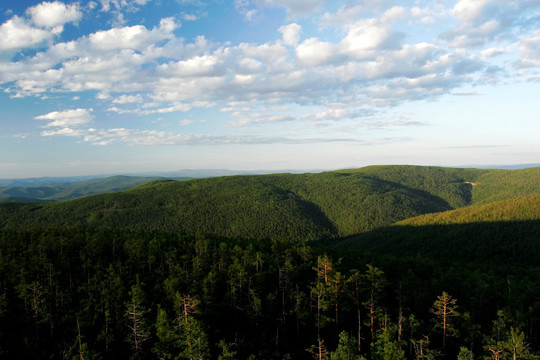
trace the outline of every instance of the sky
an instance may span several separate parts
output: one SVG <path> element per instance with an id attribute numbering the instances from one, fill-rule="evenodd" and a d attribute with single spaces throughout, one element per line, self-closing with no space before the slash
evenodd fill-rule
<path id="1" fill-rule="evenodd" d="M 280 170 L 342 169 L 378 164 L 404 164 L 458 166 L 540 163 L 540 0 L 409 0 L 405 1 L 371 0 L 346 1 L 332 0 L 174 0 L 14 1 L 0 0 L 0 178 L 139 173 L 189 169 Z"/>

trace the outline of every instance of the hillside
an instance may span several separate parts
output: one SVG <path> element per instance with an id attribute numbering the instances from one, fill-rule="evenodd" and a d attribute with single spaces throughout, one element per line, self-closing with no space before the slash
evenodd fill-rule
<path id="1" fill-rule="evenodd" d="M 239 236 L 257 238 L 292 236 L 313 239 L 349 235 L 370 230 L 422 214 L 452 209 L 448 199 L 467 196 L 467 185 L 450 176 L 447 187 L 439 178 L 437 193 L 430 193 L 427 187 L 391 181 L 358 171 L 340 171 L 315 174 L 286 174 L 251 176 L 237 176 L 178 181 L 163 181 L 153 182 L 119 193 L 98 195 L 60 203 L 22 205 L 17 208 L 0 206 L 0 225 L 4 227 L 32 228 L 58 226 L 170 231 L 191 233 L 202 232 L 226 236 Z M 439 173 L 440 168 L 425 171 Z M 388 171 L 397 171 L 403 168 L 397 167 Z"/>
<path id="2" fill-rule="evenodd" d="M 181 181 L 158 180 L 116 193 L 94 195 L 67 201 L 28 204 L 0 203 L 0 357 L 23 359 L 62 358 L 149 359 L 159 358 L 250 359 L 313 359 L 318 349 L 331 353 L 330 359 L 383 359 L 387 353 L 400 360 L 420 358 L 418 343 L 433 359 L 490 358 L 492 348 L 512 359 L 512 351 L 507 344 L 524 346 L 521 358 L 534 358 L 540 351 L 540 196 L 534 169 L 521 172 L 405 166 L 380 166 L 315 174 L 236 176 Z M 460 316 L 450 320 L 457 336 L 442 337 L 436 308 L 444 293 L 456 301 Z M 503 196 L 509 199 L 483 203 Z M 523 185 L 515 189 L 509 182 Z M 402 325 L 401 340 L 396 340 Z"/>
<path id="3" fill-rule="evenodd" d="M 540 167 L 516 170 L 492 170 L 484 173 L 477 177 L 475 181 L 477 184 L 474 188 L 472 202 L 475 204 L 484 204 L 495 201 L 521 197 L 531 194 L 540 193 Z"/>
<path id="4" fill-rule="evenodd" d="M 540 220 L 540 195 L 536 194 L 520 198 L 515 198 L 493 202 L 483 205 L 477 205 L 445 212 L 423 215 L 398 222 L 396 226 L 408 226 L 445 225 L 475 223 L 497 222 L 504 221 L 517 221 Z"/>
<path id="5" fill-rule="evenodd" d="M 469 260 L 475 262 L 498 259 L 506 263 L 510 261 L 519 262 L 529 260 L 540 267 L 540 259 L 536 256 L 540 250 L 540 195 L 536 194 L 517 199 L 511 199 L 434 214 L 423 215 L 398 222 L 391 226 L 348 238 L 333 245 L 338 249 L 349 251 L 360 250 L 379 255 L 404 257 L 409 256 L 416 256 L 444 261 Z"/>
<path id="6" fill-rule="evenodd" d="M 410 166 L 397 165 L 393 166 L 371 166 L 354 170 L 343 170 L 340 172 L 345 172 L 362 173 L 366 175 L 400 185 L 438 197 L 446 202 L 449 208 L 457 208 L 469 205 L 472 200 L 474 188 L 470 184 L 477 182 L 478 177 L 491 172 L 493 170 L 477 169 L 468 169 L 448 168 L 428 166 Z"/>
<path id="7" fill-rule="evenodd" d="M 153 181 L 125 191 L 91 196 L 59 203 L 23 204 L 13 207 L 0 204 L 0 226 L 9 228 L 86 227 L 101 229 L 153 230 L 190 233 L 202 232 L 215 235 L 254 238 L 298 237 L 312 240 L 348 236 L 387 226 L 396 222 L 424 214 L 448 211 L 474 203 L 532 193 L 540 192 L 539 169 L 508 171 L 409 166 L 374 166 L 365 168 L 310 174 L 283 174 L 221 177 L 178 181 Z M 122 177 L 80 182 L 55 193 L 55 198 L 78 196 L 99 189 L 113 191 L 149 179 Z M 39 195 L 46 200 L 48 193 L 37 187 L 28 197 Z M 13 192 L 11 196 L 22 196 Z"/>

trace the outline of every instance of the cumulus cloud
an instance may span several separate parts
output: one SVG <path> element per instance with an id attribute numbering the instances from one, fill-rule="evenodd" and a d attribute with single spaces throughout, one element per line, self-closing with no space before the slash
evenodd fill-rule
<path id="1" fill-rule="evenodd" d="M 150 45 L 173 37 L 172 33 L 178 26 L 172 18 L 166 18 L 161 20 L 159 26 L 149 31 L 143 25 L 138 25 L 127 27 L 120 27 L 94 33 L 88 37 L 88 42 L 93 48 L 104 51 L 119 49 L 135 49 L 140 50 Z"/>
<path id="2" fill-rule="evenodd" d="M 76 109 L 73 109 L 61 111 L 56 111 L 46 114 L 34 117 L 37 120 L 44 120 L 48 121 L 46 127 L 59 127 L 66 128 L 76 126 L 85 125 L 91 122 L 93 118 L 92 114 L 91 116 L 92 109 L 85 109 L 80 108 Z"/>
<path id="3" fill-rule="evenodd" d="M 357 60 L 363 60 L 373 56 L 374 52 L 379 49 L 396 47 L 402 39 L 403 34 L 392 31 L 391 21 L 386 22 L 378 19 L 371 18 L 357 21 L 353 24 L 347 26 L 347 35 L 341 41 L 339 45 L 341 52 Z M 393 14 L 389 14 L 389 19 L 392 19 Z"/>
<path id="4" fill-rule="evenodd" d="M 282 34 L 283 38 L 283 42 L 285 45 L 294 46 L 298 44 L 300 38 L 301 26 L 295 23 L 293 23 L 286 25 L 282 26 L 277 30 Z"/>
<path id="5" fill-rule="evenodd" d="M 500 1 L 494 0 L 459 0 L 456 4 L 452 10 L 452 14 L 460 21 L 473 22 L 478 20 L 482 18 L 485 14 L 486 10 L 493 7 L 497 5 Z"/>
<path id="6" fill-rule="evenodd" d="M 14 17 L 0 26 L 0 51 L 24 48 L 46 42 L 53 44 L 45 50 L 22 56 L 16 61 L 0 61 L 0 85 L 12 96 L 41 96 L 92 91 L 108 111 L 136 116 L 188 112 L 200 107 L 216 107 L 230 113 L 227 126 L 269 125 L 297 121 L 307 123 L 311 121 L 327 122 L 365 118 L 379 109 L 407 101 L 429 99 L 452 93 L 464 84 L 474 84 L 501 76 L 496 70 L 498 56 L 515 51 L 511 45 L 499 42 L 504 31 L 525 25 L 531 16 L 517 15 L 525 9 L 524 3 L 504 5 L 507 15 L 494 10 L 493 3 L 503 6 L 501 2 L 482 0 L 475 2 L 461 0 L 444 14 L 439 5 L 406 8 L 387 2 L 364 1 L 359 4 L 348 3 L 332 13 L 324 13 L 316 24 L 326 26 L 302 39 L 300 21 L 277 27 L 275 40 L 259 43 L 215 43 L 201 36 L 188 40 L 175 34 L 180 25 L 172 18 L 164 18 L 155 26 L 114 26 L 67 41 L 54 43 L 53 29 L 63 26 L 56 15 L 44 20 L 37 14 L 65 14 L 65 21 L 77 21 L 77 9 L 57 2 L 44 3 L 27 11 L 27 18 Z M 197 137 L 171 133 L 147 133 L 134 130 L 83 130 L 93 119 L 91 108 L 52 112 L 35 118 L 47 121 L 44 136 L 58 135 L 78 137 L 93 144 L 123 143 L 127 144 L 144 143 L 144 137 L 165 143 L 188 143 Z M 237 8 L 285 7 L 292 15 L 316 9 L 323 1 L 236 0 Z M 538 49 L 540 42 L 538 32 L 531 32 L 519 41 L 520 61 L 514 65 L 522 69 L 540 66 Z M 405 37 L 401 30 L 411 24 L 417 27 L 432 26 L 434 19 L 451 15 L 457 25 L 449 30 L 446 22 L 437 29 L 448 29 L 438 37 Z M 145 1 L 102 1 L 102 7 L 113 9 L 144 5 Z M 288 106 L 290 111 L 275 111 L 278 106 Z M 479 47 L 475 52 L 469 49 L 473 45 Z M 128 136 L 141 139 L 130 142 Z"/>
<path id="7" fill-rule="evenodd" d="M 440 35 L 440 38 L 449 42 L 452 46 L 460 48 L 478 47 L 483 46 L 493 41 L 499 41 L 503 40 L 514 41 L 521 30 L 526 30 L 531 27 L 535 27 L 534 23 L 538 21 L 538 12 L 540 9 L 540 3 L 536 1 L 515 1 L 493 0 L 459 0 L 451 11 L 451 13 L 459 23 L 455 28 L 447 30 Z"/>
<path id="8" fill-rule="evenodd" d="M 0 52 L 5 51 L 11 51 L 34 46 L 52 38 L 56 34 L 58 33 L 57 28 L 53 31 L 37 28 L 30 25 L 23 19 L 15 15 L 14 17 L 1 25 L 0 26 Z"/>
<path id="9" fill-rule="evenodd" d="M 31 17 L 31 21 L 38 26 L 43 27 L 52 28 L 70 22 L 76 22 L 81 19 L 82 15 L 81 11 L 79 9 L 78 4 L 73 4 L 67 5 L 58 1 L 52 2 L 44 2 L 28 9 L 27 12 Z"/>
<path id="10" fill-rule="evenodd" d="M 329 42 L 325 42 L 321 41 L 316 38 L 310 38 L 306 40 L 296 48 L 296 55 L 301 65 L 310 66 L 318 66 L 329 62 L 336 54 L 336 45 Z"/>
<path id="11" fill-rule="evenodd" d="M 70 22 L 76 22 L 83 16 L 77 4 L 67 5 L 57 1 L 53 2 L 44 2 L 28 9 L 26 12 L 30 19 L 15 16 L 0 25 L 0 53 L 6 51 L 13 51 L 36 46 L 46 42 L 52 41 L 53 38 L 63 32 L 63 25 Z"/>

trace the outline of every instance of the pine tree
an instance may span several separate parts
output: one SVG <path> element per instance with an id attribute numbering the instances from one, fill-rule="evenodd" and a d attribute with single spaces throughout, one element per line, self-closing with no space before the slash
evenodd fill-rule
<path id="1" fill-rule="evenodd" d="M 125 314 L 130 331 L 128 340 L 136 354 L 143 352 L 143 345 L 150 337 L 149 326 L 146 317 L 149 311 L 143 304 L 144 292 L 138 276 L 137 277 L 136 284 L 133 285 L 129 293 L 130 297 L 130 301 L 126 303 L 126 307 Z"/>
<path id="2" fill-rule="evenodd" d="M 431 312 L 438 317 L 438 321 L 435 325 L 439 328 L 442 329 L 443 335 L 442 341 L 443 345 L 443 352 L 446 347 L 446 338 L 449 336 L 453 336 L 456 334 L 456 330 L 453 325 L 451 319 L 460 315 L 457 310 L 456 299 L 453 299 L 451 295 L 443 291 L 443 292 L 437 299 L 434 303 Z"/>
<path id="3" fill-rule="evenodd" d="M 197 313 L 197 309 L 199 302 L 196 298 L 192 298 L 190 295 L 180 296 L 178 293 L 176 299 L 177 318 L 176 320 L 179 328 L 181 331 L 180 342 L 182 349 L 182 356 L 187 359 L 193 360 L 197 359 L 200 360 L 207 359 L 209 356 L 210 350 L 206 334 L 200 321 L 196 319 L 194 315 Z"/>
<path id="4" fill-rule="evenodd" d="M 401 345 L 397 339 L 397 325 L 392 323 L 388 323 L 385 328 L 381 332 L 376 335 L 376 340 L 371 344 L 372 352 L 371 350 L 373 360 L 405 360 L 405 351 L 401 349 Z"/>
<path id="5" fill-rule="evenodd" d="M 337 349 L 333 352 L 332 352 L 330 356 L 330 360 L 364 360 L 364 358 L 357 354 L 358 348 L 355 338 L 350 336 L 346 331 L 342 331 L 339 335 L 339 341 Z"/>
<path id="6" fill-rule="evenodd" d="M 381 310 L 377 305 L 379 296 L 382 290 L 386 283 L 383 271 L 377 268 L 370 264 L 367 264 L 367 268 L 366 272 L 362 277 L 364 283 L 369 293 L 369 298 L 365 303 L 364 301 L 364 305 L 368 311 L 370 331 L 372 339 L 374 339 L 376 330 L 375 326 L 376 324 L 376 320 L 382 315 Z"/>

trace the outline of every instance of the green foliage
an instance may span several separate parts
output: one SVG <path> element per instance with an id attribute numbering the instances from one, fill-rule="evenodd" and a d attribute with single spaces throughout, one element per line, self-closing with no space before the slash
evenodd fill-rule
<path id="1" fill-rule="evenodd" d="M 495 171 L 392 166 L 303 175 L 238 176 L 188 181 L 157 181 L 115 194 L 97 195 L 71 201 L 42 204 L 0 204 L 0 358 L 61 358 L 264 359 L 434 359 L 442 353 L 448 358 L 471 359 L 472 353 L 509 358 L 531 358 L 540 347 L 540 197 L 524 184 L 525 197 L 441 212 L 475 202 L 475 193 L 483 184 L 496 183 Z M 457 336 L 448 339 L 433 327 L 433 312 L 441 317 L 439 304 L 448 290 L 447 304 L 458 298 L 462 317 L 451 322 Z M 533 172 L 515 173 L 527 185 L 535 182 Z M 435 211 L 441 213 L 419 217 L 390 226 L 396 221 Z M 357 234 L 337 242 L 340 236 Z M 442 293 L 433 310 L 433 300 Z"/>
<path id="2" fill-rule="evenodd" d="M 402 166 L 389 166 L 300 175 L 285 174 L 254 176 L 236 176 L 179 181 L 154 181 L 120 193 L 96 195 L 61 203 L 30 204 L 16 207 L 0 203 L 0 226 L 20 228 L 46 228 L 51 226 L 74 227 L 89 227 L 99 229 L 125 229 L 143 231 L 155 230 L 191 233 L 199 232 L 229 237 L 236 236 L 260 239 L 286 237 L 298 237 L 314 240 L 347 236 L 386 226 L 395 222 L 423 214 L 450 210 L 470 204 L 473 192 L 480 187 L 469 184 L 478 177 L 491 173 L 487 170 Z M 119 190 L 116 180 L 109 185 L 100 184 L 102 190 Z M 96 190 L 87 183 L 87 194 Z M 73 197 L 71 192 L 62 197 Z M 40 198 L 48 198 L 46 193 Z"/>
<path id="3" fill-rule="evenodd" d="M 458 352 L 457 360 L 474 360 L 474 355 L 472 351 L 465 347 L 460 347 L 459 354 Z"/>
<path id="4" fill-rule="evenodd" d="M 440 213 L 423 215 L 396 223 L 396 225 L 412 225 L 417 226 L 455 224 L 480 223 L 508 221 L 517 221 L 540 220 L 540 194 L 525 197 L 499 201 L 483 205 L 473 206 Z"/>
<path id="5" fill-rule="evenodd" d="M 358 346 L 355 339 L 349 335 L 346 331 L 342 331 L 339 335 L 339 340 L 338 345 L 335 351 L 330 354 L 330 360 L 365 360 L 365 358 L 358 354 Z"/>
<path id="6" fill-rule="evenodd" d="M 386 327 L 377 335 L 374 342 L 372 342 L 372 360 L 402 360 L 406 359 L 405 352 L 402 348 L 402 344 L 397 341 L 397 326 L 389 322 Z"/>
<path id="7" fill-rule="evenodd" d="M 518 198 L 540 193 L 540 168 L 530 168 L 518 170 L 492 170 L 483 174 L 476 179 L 476 184 L 473 188 L 473 197 L 472 199 L 474 204 L 484 204 L 496 201 Z"/>
<path id="8" fill-rule="evenodd" d="M 440 339 L 440 331 L 431 328 L 429 308 L 443 284 L 459 299 L 461 309 L 468 310 L 486 338 L 475 341 L 474 351 L 481 352 L 487 344 L 500 344 L 502 351 L 513 351 L 527 357 L 540 342 L 534 331 L 540 327 L 540 319 L 534 310 L 538 308 L 540 273 L 516 265 L 476 262 L 473 271 L 457 258 L 451 272 L 438 261 L 378 256 L 376 266 L 370 263 L 375 258 L 352 253 L 339 260 L 329 253 L 321 253 L 304 242 L 288 240 L 258 241 L 154 232 L 101 231 L 74 229 L 52 230 L 0 230 L 0 292 L 4 293 L 0 326 L 0 348 L 4 357 L 35 358 L 85 355 L 99 358 L 226 359 L 279 359 L 284 358 L 305 359 L 323 354 L 332 359 L 371 359 L 434 358 L 442 344 L 417 338 L 429 334 L 432 339 Z M 471 344 L 465 338 L 455 337 L 447 346 L 447 356 L 457 356 L 459 347 Z M 491 332 L 492 320 L 498 306 L 512 309 L 511 315 L 499 319 Z M 373 331 L 360 320 L 370 320 L 370 305 L 376 303 L 377 321 Z M 321 288 L 321 304 L 317 305 L 316 286 Z M 467 324 L 456 321 L 453 325 L 459 330 Z M 520 330 L 526 324 L 531 330 L 529 335 Z M 390 321 L 391 316 L 400 319 L 399 326 Z M 322 340 L 313 346 L 313 338 Z"/>

